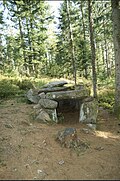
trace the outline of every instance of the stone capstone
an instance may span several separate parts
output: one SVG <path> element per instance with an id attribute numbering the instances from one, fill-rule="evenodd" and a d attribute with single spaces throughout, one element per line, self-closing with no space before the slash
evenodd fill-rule
<path id="1" fill-rule="evenodd" d="M 42 87 L 45 87 L 43 88 L 48 87 L 60 87 L 66 84 L 68 84 L 68 82 L 64 80 L 60 80 L 62 81 L 56 81 L 50 82 Z"/>
<path id="2" fill-rule="evenodd" d="M 58 102 L 54 101 L 55 100 L 45 99 L 40 99 L 38 103 L 38 105 L 39 103 L 41 107 L 47 109 L 53 109 L 57 108 Z"/>
<path id="3" fill-rule="evenodd" d="M 89 96 L 90 93 L 89 90 L 84 88 L 85 89 L 77 90 L 66 91 L 52 92 L 46 93 L 46 98 L 51 99 L 59 100 L 64 99 L 81 99 Z"/>
<path id="4" fill-rule="evenodd" d="M 68 87 L 49 87 L 47 88 L 43 88 L 38 91 L 38 93 L 40 93 L 45 92 L 43 93 L 51 92 L 62 91 L 66 91 L 70 88 Z"/>

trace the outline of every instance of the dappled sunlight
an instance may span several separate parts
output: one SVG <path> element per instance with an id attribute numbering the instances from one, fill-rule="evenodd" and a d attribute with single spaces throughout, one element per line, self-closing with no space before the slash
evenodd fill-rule
<path id="1" fill-rule="evenodd" d="M 99 137 L 106 138 L 120 139 L 120 136 L 114 134 L 110 132 L 100 131 L 95 131 L 95 135 Z"/>

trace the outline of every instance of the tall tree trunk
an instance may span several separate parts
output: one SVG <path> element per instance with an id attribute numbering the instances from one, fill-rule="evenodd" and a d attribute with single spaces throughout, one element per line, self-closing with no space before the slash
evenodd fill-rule
<path id="1" fill-rule="evenodd" d="M 22 29 L 22 25 L 20 16 L 18 16 L 18 21 L 20 34 L 21 44 L 21 46 L 23 54 L 24 64 L 26 70 L 27 72 L 27 63 L 26 65 L 27 62 L 25 50 L 25 46 L 23 34 Z M 17 4 L 17 10 L 19 13 L 19 8 Z"/>
<path id="2" fill-rule="evenodd" d="M 83 30 L 84 44 L 83 51 L 83 55 L 84 61 L 83 59 L 84 64 L 85 76 L 86 80 L 88 76 L 87 67 L 86 62 L 87 64 L 86 60 L 87 62 L 86 57 L 86 37 L 85 28 L 84 17 L 83 8 L 83 4 L 82 0 L 81 0 L 80 7 L 80 8 L 82 15 L 82 22 Z"/>
<path id="3" fill-rule="evenodd" d="M 96 99 L 97 97 L 97 82 L 96 67 L 95 63 L 96 59 L 95 50 L 94 35 L 93 31 L 92 18 L 92 11 L 91 4 L 91 0 L 88 0 L 88 10 L 89 22 L 90 36 L 91 51 L 92 55 L 92 71 L 93 85 L 93 95 Z"/>
<path id="4" fill-rule="evenodd" d="M 70 1 L 68 0 L 66 0 L 67 13 L 69 28 L 70 42 L 70 47 L 72 60 L 73 68 L 73 74 L 75 85 L 76 88 L 76 66 L 75 57 L 75 53 L 73 39 L 73 35 L 71 22 L 70 15 L 70 3 L 69 5 Z"/>
<path id="5" fill-rule="evenodd" d="M 111 0 L 112 12 L 113 28 L 113 38 L 114 44 L 115 60 L 115 105 L 114 110 L 119 119 L 120 119 L 120 0 Z"/>

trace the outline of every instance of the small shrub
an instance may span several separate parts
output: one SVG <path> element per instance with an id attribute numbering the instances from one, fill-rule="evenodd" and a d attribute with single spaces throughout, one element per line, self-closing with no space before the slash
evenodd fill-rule
<path id="1" fill-rule="evenodd" d="M 19 87 L 11 83 L 12 82 L 6 79 L 4 79 L 0 81 L 0 97 L 1 99 L 10 97 L 11 96 L 15 95 L 19 93 Z"/>
<path id="2" fill-rule="evenodd" d="M 23 80 L 18 82 L 17 84 L 21 90 L 28 90 L 32 88 L 34 88 L 34 84 L 28 79 L 29 80 L 25 79 Z"/>
<path id="3" fill-rule="evenodd" d="M 46 81 L 42 80 L 36 80 L 38 81 L 34 81 L 36 82 L 34 83 L 37 88 L 39 88 L 46 84 Z"/>
<path id="4" fill-rule="evenodd" d="M 112 110 L 114 105 L 114 90 L 105 89 L 100 91 L 98 96 L 99 106 L 103 107 L 103 108 Z"/>

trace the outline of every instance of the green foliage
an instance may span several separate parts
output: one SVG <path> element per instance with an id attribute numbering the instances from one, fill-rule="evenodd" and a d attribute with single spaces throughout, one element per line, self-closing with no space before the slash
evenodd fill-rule
<path id="1" fill-rule="evenodd" d="M 34 88 L 34 86 L 32 82 L 28 79 L 24 79 L 20 81 L 19 81 L 17 85 L 18 85 L 20 89 L 24 90 L 28 90 Z"/>
<path id="2" fill-rule="evenodd" d="M 46 81 L 44 80 L 39 80 L 35 79 L 34 84 L 36 88 L 40 88 L 41 87 L 45 84 L 46 84 Z"/>
<path id="3" fill-rule="evenodd" d="M 104 107 L 102 108 L 113 110 L 114 102 L 114 93 L 115 95 L 114 89 L 112 90 L 108 88 L 109 89 L 101 88 L 103 89 L 99 91 L 98 98 L 99 106 Z"/>
<path id="4" fill-rule="evenodd" d="M 20 92 L 19 87 L 14 84 L 12 84 L 10 80 L 6 80 L 4 79 L 0 81 L 0 98 L 3 98 L 1 99 L 6 98 L 19 94 Z"/>
<path id="5" fill-rule="evenodd" d="M 0 75 L 1 79 L 0 80 L 0 98 L 3 99 L 9 98 L 13 97 L 18 99 L 18 102 L 26 102 L 26 98 L 24 96 L 24 92 L 25 94 L 27 90 L 34 88 L 38 88 L 38 89 L 44 85 L 44 84 L 48 83 L 49 79 L 45 78 L 37 79 L 31 77 L 31 78 L 22 77 L 24 78 L 15 77 L 11 77 L 5 76 Z"/>

